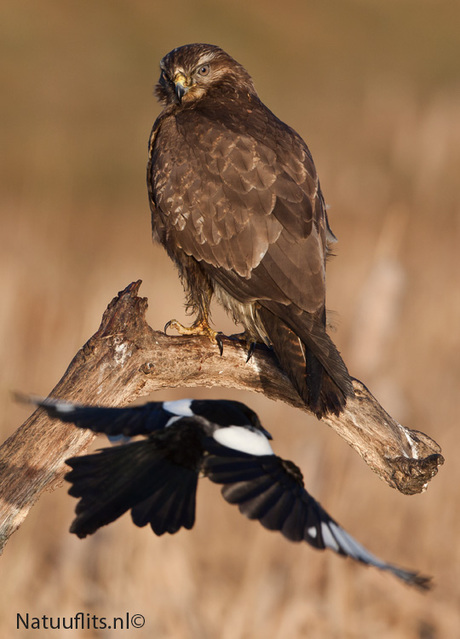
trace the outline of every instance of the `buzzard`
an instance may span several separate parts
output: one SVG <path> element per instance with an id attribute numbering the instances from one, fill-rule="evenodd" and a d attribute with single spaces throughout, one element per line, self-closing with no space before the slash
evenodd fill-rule
<path id="1" fill-rule="evenodd" d="M 243 403 L 225 400 L 181 400 L 165 402 L 151 402 L 141 406 L 118 408 L 78 405 L 64 400 L 30 398 L 51 416 L 117 439 L 124 438 L 124 444 L 101 450 L 94 454 L 71 458 L 65 462 L 73 469 L 64 477 L 72 484 L 68 494 L 79 498 L 71 531 L 82 538 L 115 520 L 130 509 L 134 525 L 141 527 L 149 524 L 156 535 L 174 534 L 182 528 L 190 529 L 194 526 L 197 485 L 200 474 L 222 486 L 222 495 L 227 502 L 238 505 L 240 511 L 249 518 L 258 520 L 266 529 L 279 531 L 290 541 L 305 542 L 320 550 L 328 548 L 341 555 L 391 573 L 408 584 L 427 590 L 430 585 L 430 578 L 383 561 L 371 553 L 340 526 L 305 489 L 301 472 L 295 464 L 276 455 L 270 444 L 271 436 L 262 426 L 257 415 Z M 143 439 L 129 440 L 140 435 Z"/>
<path id="2" fill-rule="evenodd" d="M 173 49 L 160 62 L 161 74 L 154 92 L 164 107 L 155 123 L 150 137 L 147 176 L 154 238 L 160 242 L 177 266 L 186 291 L 188 309 L 197 315 L 193 325 L 187 329 L 174 320 L 168 323 L 184 334 L 205 334 L 214 339 L 217 334 L 208 325 L 211 296 L 215 296 L 244 328 L 248 343 L 261 342 L 273 347 L 280 364 L 307 405 L 320 418 L 329 411 L 338 415 L 353 392 L 352 382 L 342 358 L 326 331 L 325 294 L 325 264 L 330 244 L 335 238 L 329 226 L 324 201 L 314 163 L 307 145 L 295 131 L 277 118 L 259 99 L 250 76 L 243 67 L 219 47 L 206 44 L 192 44 Z"/>

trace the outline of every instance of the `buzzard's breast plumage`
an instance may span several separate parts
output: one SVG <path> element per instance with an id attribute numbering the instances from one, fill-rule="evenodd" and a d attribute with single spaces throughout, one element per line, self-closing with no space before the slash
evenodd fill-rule
<path id="1" fill-rule="evenodd" d="M 325 330 L 325 264 L 328 239 L 332 238 L 316 171 L 310 152 L 298 134 L 278 119 L 259 99 L 249 76 L 242 66 L 216 46 L 198 44 L 181 47 L 166 55 L 161 64 L 162 74 L 155 92 L 165 105 L 154 126 L 150 141 L 148 180 L 154 236 L 162 243 L 178 267 L 188 294 L 188 304 L 202 320 L 207 318 L 210 300 L 213 293 L 245 328 L 251 340 L 264 341 L 273 347 L 280 363 L 307 404 L 320 417 L 326 412 L 340 412 L 353 389 L 346 367 Z"/>

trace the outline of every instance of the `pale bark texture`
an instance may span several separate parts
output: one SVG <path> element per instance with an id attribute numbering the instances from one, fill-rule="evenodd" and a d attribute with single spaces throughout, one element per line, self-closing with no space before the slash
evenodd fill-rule
<path id="1" fill-rule="evenodd" d="M 223 338 L 224 351 L 221 357 L 218 348 L 203 337 L 172 337 L 151 329 L 144 318 L 148 300 L 137 296 L 141 281 L 133 283 L 112 300 L 104 314 L 99 329 L 76 354 L 62 378 L 51 392 L 50 396 L 86 403 L 115 406 L 128 404 L 135 399 L 161 389 L 183 387 L 224 387 L 261 392 L 271 399 L 279 400 L 303 410 L 307 410 L 286 376 L 280 369 L 272 352 L 264 347 L 257 347 L 248 363 L 246 345 L 235 338 Z M 39 408 L 0 447 L 0 552 L 12 533 L 18 529 L 42 491 L 60 486 L 65 470 L 65 460 L 84 451 L 95 436 L 92 432 L 50 418 Z M 387 413 L 361 381 L 354 379 L 355 398 L 349 399 L 341 416 L 330 415 L 321 420 L 333 429 L 360 454 L 373 471 L 391 486 L 406 494 L 421 493 L 443 462 L 439 445 L 426 435 L 402 426 Z"/>

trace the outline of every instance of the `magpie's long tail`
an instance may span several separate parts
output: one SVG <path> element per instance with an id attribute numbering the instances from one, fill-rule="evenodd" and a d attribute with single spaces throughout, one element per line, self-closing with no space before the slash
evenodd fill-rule
<path id="1" fill-rule="evenodd" d="M 131 508 L 133 522 L 140 527 L 149 523 L 156 534 L 175 533 L 182 527 L 189 529 L 193 527 L 195 519 L 195 501 L 198 475 L 196 470 L 175 464 L 165 458 L 164 452 L 150 440 L 146 440 L 100 450 L 95 454 L 71 458 L 66 462 L 72 469 L 64 478 L 72 484 L 68 494 L 80 498 L 76 508 L 76 517 L 69 530 L 82 538 L 95 532 L 98 528 L 112 522 Z"/>

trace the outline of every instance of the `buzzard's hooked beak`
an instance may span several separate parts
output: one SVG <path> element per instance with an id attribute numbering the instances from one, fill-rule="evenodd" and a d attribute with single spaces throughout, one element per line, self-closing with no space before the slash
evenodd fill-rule
<path id="1" fill-rule="evenodd" d="M 180 104 L 183 97 L 189 89 L 188 82 L 187 78 L 181 73 L 177 73 L 174 78 L 175 92 Z"/>

